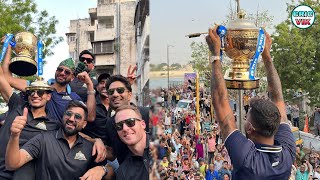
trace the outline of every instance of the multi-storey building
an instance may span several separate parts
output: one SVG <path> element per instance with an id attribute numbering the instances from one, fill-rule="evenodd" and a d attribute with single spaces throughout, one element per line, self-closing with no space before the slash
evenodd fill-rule
<path id="1" fill-rule="evenodd" d="M 85 19 L 71 20 L 69 30 L 67 34 L 69 47 L 70 56 L 72 56 L 77 64 L 78 60 L 78 55 L 82 50 L 87 49 L 91 50 L 96 56 L 96 70 L 97 74 L 108 71 L 111 74 L 119 74 L 126 75 L 129 65 L 136 65 L 135 52 L 136 48 L 135 41 L 135 34 L 134 17 L 136 4 L 136 0 L 97 0 L 97 8 L 90 8 L 89 11 L 90 18 Z"/>
<path id="2" fill-rule="evenodd" d="M 142 57 L 136 53 L 144 53 L 139 44 L 138 49 L 137 48 L 138 39 L 142 36 L 136 32 L 137 24 L 135 24 L 137 9 L 140 1 L 132 0 L 97 0 L 97 8 L 90 8 L 89 11 L 90 18 L 85 19 L 71 20 L 70 23 L 69 32 L 66 33 L 68 40 L 70 56 L 74 59 L 76 64 L 78 61 L 78 55 L 82 50 L 87 49 L 94 53 L 96 56 L 95 68 L 97 75 L 106 72 L 110 74 L 120 74 L 126 76 L 127 72 L 129 66 L 139 65 L 138 59 Z M 137 99 L 141 92 L 148 79 L 147 73 L 148 69 L 144 69 L 138 68 L 137 74 L 140 80 L 140 73 L 143 72 L 143 81 L 138 80 L 137 82 L 143 82 L 142 89 L 140 85 L 136 86 L 133 86 L 133 93 L 137 96 L 133 99 Z M 141 27 L 149 26 L 149 22 Z M 140 93 L 136 91 L 138 86 L 139 86 Z M 148 56 L 143 56 L 142 58 L 146 58 Z M 147 35 L 147 39 L 149 39 L 149 35 Z"/>
<path id="3" fill-rule="evenodd" d="M 149 100 L 150 99 L 149 94 L 149 39 L 150 27 L 149 4 L 149 0 L 138 0 L 137 7 L 136 5 L 135 22 L 135 37 L 137 47 L 136 49 L 137 67 L 138 65 L 137 76 L 137 82 L 138 94 L 137 94 L 139 101 L 138 100 L 139 104 L 144 106 L 150 103 Z"/>

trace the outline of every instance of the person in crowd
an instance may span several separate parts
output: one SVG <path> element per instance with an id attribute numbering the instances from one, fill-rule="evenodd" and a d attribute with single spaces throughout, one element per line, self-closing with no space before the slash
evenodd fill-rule
<path id="1" fill-rule="evenodd" d="M 281 83 L 270 54 L 272 40 L 268 33 L 265 32 L 265 45 L 262 57 L 267 74 L 269 95 L 272 101 L 256 98 L 250 99 L 250 109 L 244 124 L 246 136 L 243 135 L 237 128 L 232 110 L 229 104 L 227 88 L 223 77 L 222 68 L 220 60 L 220 55 L 221 43 L 220 38 L 216 32 L 217 26 L 209 30 L 209 34 L 206 38 L 211 54 L 212 76 L 211 80 L 212 100 L 215 111 L 216 118 L 219 124 L 222 138 L 229 153 L 233 167 L 232 176 L 233 179 L 248 179 L 249 176 L 251 180 L 272 179 L 288 179 L 290 175 L 291 169 L 295 156 L 295 141 L 286 117 L 285 106 L 282 93 Z"/>
<path id="2" fill-rule="evenodd" d="M 315 133 L 317 136 L 320 136 L 320 108 L 316 107 L 316 108 L 313 114 L 314 121 Z"/>
<path id="3" fill-rule="evenodd" d="M 224 161 L 222 166 L 218 172 L 219 178 L 219 180 L 224 180 L 224 175 L 227 174 L 229 175 L 229 179 L 231 175 L 231 171 L 229 170 L 229 166 L 228 161 Z"/>
<path id="4" fill-rule="evenodd" d="M 300 168 L 298 170 L 297 168 L 296 177 L 295 176 L 296 180 L 307 180 L 309 179 L 309 175 L 312 171 L 312 167 L 310 163 L 307 161 L 306 161 L 298 167 Z"/>
<path id="5" fill-rule="evenodd" d="M 248 94 L 247 93 L 243 93 L 243 103 L 246 115 L 248 113 L 249 107 L 249 102 L 250 98 Z"/>
<path id="6" fill-rule="evenodd" d="M 288 121 L 291 121 L 292 113 L 292 107 L 288 101 L 286 101 L 286 108 L 285 106 L 286 110 L 286 113 Z"/>
<path id="7" fill-rule="evenodd" d="M 292 108 L 293 118 L 293 124 L 294 126 L 299 128 L 300 127 L 299 124 L 299 112 L 300 114 L 299 108 L 297 104 L 294 104 Z"/>
<path id="8" fill-rule="evenodd" d="M 88 96 L 87 92 L 88 90 L 86 84 L 76 76 L 82 72 L 87 72 L 89 75 L 90 76 L 90 73 L 94 70 L 95 60 L 95 55 L 88 50 L 83 50 L 79 55 L 79 62 L 77 66 L 74 71 L 75 78 L 70 82 L 70 84 L 71 90 L 80 96 L 83 102 L 87 102 L 87 96 Z M 90 77 L 94 87 L 96 87 L 98 84 L 97 80 Z"/>
<path id="9" fill-rule="evenodd" d="M 215 170 L 214 164 L 211 164 L 210 163 L 209 168 L 206 172 L 206 174 L 205 179 L 208 180 L 216 180 L 214 179 L 218 180 L 219 178 L 218 172 Z"/>

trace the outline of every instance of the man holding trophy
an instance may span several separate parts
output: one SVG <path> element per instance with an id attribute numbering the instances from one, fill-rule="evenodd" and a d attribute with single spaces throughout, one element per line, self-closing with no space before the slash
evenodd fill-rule
<path id="1" fill-rule="evenodd" d="M 231 159 L 234 168 L 233 172 L 232 179 L 249 179 L 253 180 L 288 179 L 295 156 L 295 141 L 289 125 L 287 124 L 287 120 L 280 79 L 274 66 L 271 58 L 270 51 L 272 41 L 270 36 L 265 31 L 265 47 L 262 53 L 263 60 L 266 70 L 268 82 L 268 88 L 272 102 L 267 100 L 254 98 L 250 100 L 250 106 L 246 121 L 244 123 L 246 136 L 243 135 L 237 128 L 233 113 L 229 104 L 227 88 L 236 89 L 230 82 L 237 75 L 236 68 L 234 68 L 232 78 L 225 80 L 222 71 L 222 67 L 220 61 L 220 50 L 222 46 L 222 42 L 217 32 L 218 25 L 214 28 L 209 30 L 209 34 L 206 38 L 211 53 L 212 75 L 211 83 L 212 99 L 213 104 L 216 114 L 217 120 L 221 128 L 222 137 Z M 247 85 L 251 83 L 249 78 L 247 81 L 235 79 L 238 84 L 242 84 L 240 89 L 246 89 Z M 227 46 L 233 40 L 237 41 L 240 39 L 232 39 L 227 32 Z"/>

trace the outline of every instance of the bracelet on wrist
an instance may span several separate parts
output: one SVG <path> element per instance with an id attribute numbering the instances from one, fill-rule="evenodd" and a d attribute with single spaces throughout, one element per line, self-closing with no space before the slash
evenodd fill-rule
<path id="1" fill-rule="evenodd" d="M 96 91 L 94 90 L 92 91 L 87 91 L 87 95 L 95 95 Z"/>
<path id="2" fill-rule="evenodd" d="M 102 167 L 104 171 L 104 173 L 103 177 L 107 175 L 108 173 L 108 169 L 104 166 L 102 164 L 101 168 Z"/>
<path id="3" fill-rule="evenodd" d="M 215 61 L 220 60 L 220 56 L 210 56 L 209 60 L 210 58 L 210 63 L 213 63 Z"/>

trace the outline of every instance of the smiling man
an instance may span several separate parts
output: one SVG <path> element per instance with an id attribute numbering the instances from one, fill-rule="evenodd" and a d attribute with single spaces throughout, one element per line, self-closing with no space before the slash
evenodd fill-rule
<path id="1" fill-rule="evenodd" d="M 72 100 L 82 100 L 77 93 L 68 91 L 67 88 L 68 85 L 74 77 L 75 66 L 71 57 L 62 61 L 57 68 L 55 74 L 55 82 L 51 86 L 53 89 L 51 100 L 47 104 L 48 113 L 60 122 L 62 122 L 62 117 L 65 110 L 68 104 Z M 3 72 L 5 77 L 9 83 L 12 87 L 21 91 L 24 92 L 29 83 L 27 80 L 19 78 L 13 77 L 9 69 L 10 60 L 11 58 L 11 54 L 12 50 L 10 45 L 9 45 L 4 59 L 2 65 Z M 88 114 L 89 112 L 87 121 L 94 121 L 95 117 L 95 95 L 94 86 L 87 72 L 82 72 L 77 75 L 77 78 L 86 84 L 88 97 L 87 98 Z"/>
<path id="2" fill-rule="evenodd" d="M 22 115 L 16 117 L 11 127 L 11 134 L 6 153 L 6 165 L 7 169 L 14 170 L 22 166 L 35 158 L 37 179 L 45 180 L 46 179 L 71 179 L 79 179 L 93 164 L 94 159 L 92 153 L 93 143 L 81 137 L 78 133 L 85 127 L 87 122 L 86 120 L 88 113 L 86 105 L 80 101 L 70 101 L 63 116 L 63 125 L 60 129 L 46 133 L 40 134 L 34 137 L 21 147 L 19 144 L 19 140 L 21 136 L 21 132 L 26 124 L 28 111 L 25 107 Z M 104 172 L 100 174 L 91 174 L 87 179 L 101 179 L 105 174 Z M 108 167 L 99 166 L 94 168 L 104 169 Z"/>
<path id="3" fill-rule="evenodd" d="M 26 180 L 30 179 L 34 179 L 34 172 L 33 163 L 29 163 L 15 172 L 7 170 L 5 167 L 5 157 L 6 149 L 9 139 L 11 133 L 10 129 L 16 116 L 19 116 L 23 114 L 23 109 L 28 108 L 28 112 L 26 119 L 26 125 L 21 131 L 21 137 L 18 142 L 21 146 L 29 140 L 42 132 L 47 131 L 52 131 L 58 129 L 59 125 L 56 120 L 49 116 L 46 109 L 46 105 L 51 98 L 52 88 L 43 82 L 39 81 L 34 82 L 29 86 L 25 89 L 27 96 L 27 102 L 22 99 L 18 94 L 14 93 L 11 87 L 7 81 L 3 74 L 2 68 L 0 68 L 0 92 L 3 98 L 8 104 L 9 110 L 7 114 L 6 121 L 1 128 L 0 135 L 1 139 L 0 144 L 0 179 L 22 179 L 22 178 Z"/>
<path id="4" fill-rule="evenodd" d="M 142 180 L 147 180 L 149 175 L 148 171 L 149 167 L 149 155 L 148 138 L 145 129 L 146 125 L 137 107 L 130 105 L 124 105 L 117 108 L 115 116 L 115 128 L 117 131 L 117 133 L 123 143 L 124 142 L 131 151 L 127 154 L 125 159 L 120 166 L 117 172 L 117 179 L 128 180 L 135 180 L 133 179 Z"/>

